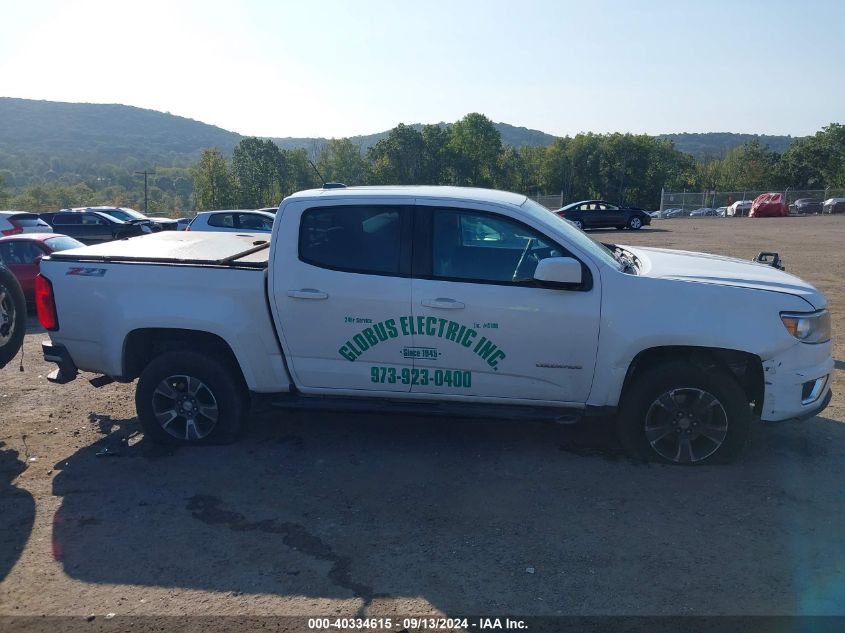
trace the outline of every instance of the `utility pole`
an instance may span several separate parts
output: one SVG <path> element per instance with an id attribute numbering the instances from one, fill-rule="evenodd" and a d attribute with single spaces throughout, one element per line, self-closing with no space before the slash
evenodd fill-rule
<path id="1" fill-rule="evenodd" d="M 135 174 L 143 174 L 144 178 L 144 214 L 146 214 L 148 210 L 148 176 L 154 174 L 154 168 L 153 171 L 146 171 L 148 170 L 140 171 L 136 171 Z"/>

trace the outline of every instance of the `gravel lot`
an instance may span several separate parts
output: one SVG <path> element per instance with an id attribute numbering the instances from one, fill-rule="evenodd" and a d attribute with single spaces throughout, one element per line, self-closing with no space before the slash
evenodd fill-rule
<path id="1" fill-rule="evenodd" d="M 133 384 L 92 388 L 84 378 L 64 387 L 49 385 L 44 376 L 54 367 L 41 361 L 39 343 L 45 336 L 33 320 L 26 342 L 23 373 L 13 364 L 0 371 L 0 614 L 279 614 L 336 615 L 421 614 L 845 614 L 845 494 L 841 479 L 845 458 L 845 275 L 845 217 L 810 217 L 758 220 L 739 218 L 658 221 L 643 231 L 594 231 L 597 240 L 716 252 L 750 259 L 760 250 L 779 250 L 789 270 L 814 283 L 828 295 L 834 317 L 837 396 L 823 415 L 803 423 L 755 426 L 746 458 L 732 466 L 688 468 L 635 464 L 620 456 L 606 428 L 413 417 L 256 412 L 247 437 L 236 445 L 218 448 L 166 450 L 145 443 L 134 416 Z M 743 315 L 725 315 L 725 327 Z"/>

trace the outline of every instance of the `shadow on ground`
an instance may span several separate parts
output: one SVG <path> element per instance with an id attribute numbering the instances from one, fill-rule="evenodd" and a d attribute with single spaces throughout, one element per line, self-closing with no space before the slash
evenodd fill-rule
<path id="1" fill-rule="evenodd" d="M 360 613 L 380 597 L 416 597 L 448 614 L 512 612 L 526 615 L 566 613 L 661 614 L 842 612 L 845 606 L 841 469 L 845 443 L 845 426 L 829 418 L 754 430 L 753 446 L 742 463 L 723 467 L 684 468 L 632 463 L 622 456 L 601 427 L 563 427 L 542 423 L 352 415 L 287 413 L 275 420 L 272 414 L 257 415 L 245 439 L 235 445 L 197 449 L 160 449 L 141 441 L 136 420 L 90 416 L 104 437 L 58 463 L 53 493 L 63 500 L 54 518 L 53 553 L 67 574 L 80 581 L 355 600 Z"/>
<path id="2" fill-rule="evenodd" d="M 17 562 L 29 538 L 35 520 L 35 503 L 31 494 L 13 484 L 14 480 L 26 469 L 25 456 L 22 460 L 17 451 L 0 441 L 0 582 L 4 579 Z"/>

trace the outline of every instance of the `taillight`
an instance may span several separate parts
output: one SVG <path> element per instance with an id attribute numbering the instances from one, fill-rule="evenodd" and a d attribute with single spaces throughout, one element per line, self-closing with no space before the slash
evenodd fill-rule
<path id="1" fill-rule="evenodd" d="M 54 331 L 59 329 L 58 321 L 52 285 L 50 281 L 42 275 L 38 274 L 35 281 L 35 298 L 38 316 L 40 324 L 47 330 Z"/>
<path id="2" fill-rule="evenodd" d="M 4 236 L 18 235 L 23 233 L 23 227 L 19 224 L 12 218 L 7 221 L 14 227 L 11 229 L 0 231 Z"/>

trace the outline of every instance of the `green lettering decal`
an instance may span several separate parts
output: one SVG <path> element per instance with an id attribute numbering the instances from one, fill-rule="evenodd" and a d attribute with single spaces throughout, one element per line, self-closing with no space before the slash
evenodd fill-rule
<path id="1" fill-rule="evenodd" d="M 370 346 L 376 345 L 379 341 L 372 329 L 368 327 L 364 329 L 361 333 L 363 334 Z"/>
<path id="2" fill-rule="evenodd" d="M 497 350 L 497 346 L 490 341 L 488 339 L 476 352 L 483 360 L 488 360 L 492 354 Z"/>
<path id="3" fill-rule="evenodd" d="M 397 319 L 393 318 L 375 323 L 355 334 L 338 349 L 338 355 L 349 361 L 355 361 L 368 350 L 388 340 L 410 335 L 445 338 L 471 350 L 496 371 L 498 363 L 507 356 L 497 345 L 484 336 L 478 337 L 478 330 L 448 319 L 431 316 L 405 316 L 398 317 L 399 326 L 397 328 Z M 403 352 L 404 358 L 425 359 L 436 359 L 440 354 L 435 348 L 404 348 Z M 346 317 L 345 323 L 358 322 L 372 323 L 371 319 Z"/>
<path id="4" fill-rule="evenodd" d="M 388 336 L 391 338 L 398 338 L 398 332 L 396 326 L 395 319 L 389 319 L 384 322 L 384 324 L 387 330 Z"/>
<path id="5" fill-rule="evenodd" d="M 491 367 L 496 368 L 498 361 L 505 358 L 505 354 L 502 350 L 498 349 L 487 359 L 487 364 Z"/>
<path id="6" fill-rule="evenodd" d="M 484 335 L 479 340 L 475 346 L 473 350 L 474 353 L 478 353 L 482 346 L 486 343 L 487 339 Z"/>
<path id="7" fill-rule="evenodd" d="M 355 334 L 352 339 L 362 351 L 366 351 L 370 346 L 362 334 Z"/>
<path id="8" fill-rule="evenodd" d="M 381 322 L 374 325 L 373 329 L 378 338 L 378 340 L 382 342 L 386 341 L 388 337 L 385 324 Z"/>
<path id="9" fill-rule="evenodd" d="M 448 322 L 446 319 L 442 318 L 438 318 L 438 322 L 439 326 L 438 327 L 437 336 L 441 338 L 443 337 L 443 332 L 445 327 Z"/>

